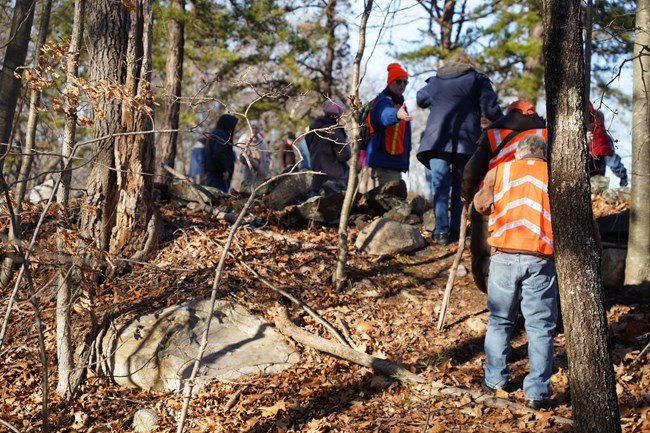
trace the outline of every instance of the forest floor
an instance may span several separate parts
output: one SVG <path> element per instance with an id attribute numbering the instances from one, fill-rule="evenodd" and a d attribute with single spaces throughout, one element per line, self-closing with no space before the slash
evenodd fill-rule
<path id="1" fill-rule="evenodd" d="M 263 229 L 240 228 L 231 247 L 239 262 L 229 257 L 218 290 L 218 298 L 236 302 L 274 323 L 277 306 L 286 306 L 294 323 L 315 334 L 331 339 L 326 330 L 302 309 L 289 302 L 241 264 L 245 263 L 271 284 L 296 296 L 335 326 L 345 328 L 361 351 L 394 361 L 425 379 L 425 384 L 406 386 L 391 378 L 377 375 L 372 370 L 292 342 L 301 354 L 301 361 L 282 373 L 244 377 L 237 380 L 212 382 L 192 397 L 185 426 L 188 432 L 387 432 L 571 432 L 571 409 L 565 336 L 560 329 L 555 340 L 555 365 L 552 380 L 554 408 L 536 413 L 525 408 L 521 386 L 527 369 L 526 336 L 520 323 L 514 333 L 510 365 L 515 391 L 497 396 L 522 405 L 496 407 L 476 402 L 470 393 L 441 397 L 436 391 L 442 387 L 454 387 L 479 392 L 484 360 L 482 323 L 487 322 L 486 296 L 475 288 L 470 274 L 456 280 L 443 332 L 436 329 L 439 308 L 457 245 L 432 246 L 413 254 L 377 260 L 357 252 L 352 245 L 357 231 L 351 228 L 349 266 L 350 286 L 336 293 L 330 280 L 336 263 L 337 228 L 301 225 L 292 219 L 289 212 L 273 212 L 257 207 L 254 212 L 268 223 Z M 169 240 L 148 263 L 133 263 L 129 273 L 108 280 L 96 289 L 94 306 L 89 305 L 86 287 L 73 308 L 74 334 L 79 342 L 89 329 L 91 316 L 146 313 L 196 297 L 210 297 L 217 267 L 230 225 L 204 213 L 161 206 Z M 70 403 L 56 395 L 56 346 L 54 265 L 45 251 L 55 251 L 55 220 L 43 225 L 35 255 L 34 285 L 42 317 L 48 368 L 48 417 L 51 428 L 61 420 L 59 432 L 129 432 L 135 410 L 152 407 L 160 418 L 157 432 L 175 432 L 183 395 L 119 388 L 106 378 L 91 373 Z M 626 297 L 624 291 L 605 291 L 605 305 L 610 326 L 614 366 L 623 432 L 650 432 L 650 356 L 641 352 L 650 340 L 650 304 Z M 7 333 L 0 351 L 0 431 L 42 432 L 43 369 L 30 298 L 21 291 L 20 300 L 11 312 Z M 12 287 L 2 290 L 3 316 Z M 462 263 L 469 269 L 469 252 L 465 252 Z"/>

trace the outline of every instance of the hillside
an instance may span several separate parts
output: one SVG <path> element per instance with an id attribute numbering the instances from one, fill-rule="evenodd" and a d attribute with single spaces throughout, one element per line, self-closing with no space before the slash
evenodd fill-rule
<path id="1" fill-rule="evenodd" d="M 440 397 L 435 390 L 450 386 L 479 393 L 482 374 L 484 325 L 487 315 L 485 295 L 474 288 L 470 275 L 457 279 L 451 298 L 444 332 L 436 331 L 437 313 L 457 246 L 429 246 L 417 253 L 378 260 L 353 251 L 354 228 L 350 237 L 350 286 L 338 293 L 332 288 L 331 275 L 335 266 L 337 234 L 335 228 L 297 223 L 288 210 L 275 212 L 258 205 L 253 213 L 267 223 L 261 228 L 241 227 L 231 249 L 238 259 L 228 258 L 224 277 L 218 286 L 219 298 L 237 302 L 274 323 L 278 306 L 286 307 L 293 322 L 312 333 L 331 338 L 319 323 L 269 287 L 269 283 L 300 299 L 341 330 L 346 330 L 361 351 L 398 362 L 427 381 L 409 388 L 392 379 L 374 374 L 372 370 L 292 342 L 301 354 L 301 361 L 284 372 L 210 384 L 192 398 L 186 426 L 190 432 L 465 432 L 570 432 L 571 413 L 564 333 L 558 332 L 555 344 L 554 397 L 557 406 L 548 411 L 535 413 L 521 407 L 477 403 L 469 393 Z M 80 342 L 91 325 L 91 317 L 135 315 L 173 305 L 194 297 L 209 297 L 220 256 L 231 225 L 212 216 L 162 204 L 161 209 L 167 227 L 167 241 L 154 258 L 145 263 L 131 263 L 131 271 L 98 287 L 94 307 L 88 302 L 88 287 L 84 287 L 73 309 L 75 336 Z M 54 261 L 56 221 L 47 219 L 39 234 L 34 256 L 34 285 L 45 330 L 50 398 L 48 413 L 51 426 L 62 420 L 60 432 L 129 432 L 135 410 L 151 407 L 160 418 L 156 432 L 175 432 L 182 403 L 182 395 L 119 388 L 107 378 L 90 375 L 69 406 L 52 392 L 56 384 Z M 642 351 L 650 341 L 650 304 L 627 298 L 621 291 L 606 291 L 606 306 L 610 325 L 623 432 L 650 432 L 650 356 Z M 19 291 L 19 302 L 12 310 L 2 350 L 0 403 L 2 431 L 41 432 L 42 367 L 29 294 Z M 517 390 L 503 397 L 523 406 L 522 382 L 527 367 L 525 335 L 519 325 L 513 342 L 512 373 Z M 603 214 L 619 211 L 626 206 L 612 207 L 595 200 L 594 209 Z M 13 287 L 2 290 L 3 311 Z M 464 252 L 463 264 L 469 268 L 469 252 Z M 39 217 L 34 207 L 33 222 Z"/>

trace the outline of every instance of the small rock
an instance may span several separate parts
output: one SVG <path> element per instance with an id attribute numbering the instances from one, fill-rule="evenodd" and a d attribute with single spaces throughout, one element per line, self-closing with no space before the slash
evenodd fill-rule
<path id="1" fill-rule="evenodd" d="M 486 324 L 483 321 L 483 320 L 478 317 L 472 317 L 468 319 L 467 319 L 465 323 L 468 329 L 473 333 L 478 334 L 482 334 L 486 332 L 487 328 Z"/>
<path id="2" fill-rule="evenodd" d="M 152 431 L 158 424 L 159 420 L 158 416 L 154 410 L 149 408 L 144 408 L 146 409 L 141 409 L 136 412 L 133 417 L 133 429 L 137 432 L 142 432 L 144 433 Z"/>
<path id="3" fill-rule="evenodd" d="M 463 264 L 459 264 L 458 268 L 457 269 L 456 275 L 458 278 L 462 278 L 466 276 L 468 274 L 468 270 L 467 269 Z"/>
<path id="4" fill-rule="evenodd" d="M 590 178 L 591 190 L 591 194 L 597 194 L 601 193 L 609 188 L 609 184 L 610 180 L 607 176 L 593 176 Z"/>

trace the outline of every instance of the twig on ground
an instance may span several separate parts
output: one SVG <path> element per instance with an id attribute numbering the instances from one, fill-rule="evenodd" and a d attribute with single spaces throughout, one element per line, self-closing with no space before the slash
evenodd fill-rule
<path id="1" fill-rule="evenodd" d="M 235 406 L 238 402 L 242 394 L 248 387 L 249 386 L 244 386 L 239 389 L 230 397 L 228 401 L 224 407 L 224 412 L 227 412 Z"/>
<path id="2" fill-rule="evenodd" d="M 631 366 L 635 365 L 650 348 L 650 341 L 639 354 L 638 354 L 630 365 Z"/>
<path id="3" fill-rule="evenodd" d="M 347 325 L 341 316 L 340 312 L 336 311 L 334 314 L 338 324 L 341 329 L 344 336 L 346 340 L 350 346 L 356 349 L 358 346 L 354 341 L 351 336 L 349 332 L 349 329 Z"/>
<path id="4" fill-rule="evenodd" d="M 1 424 L 8 428 L 12 431 L 16 433 L 21 433 L 19 430 L 9 423 L 1 419 L 0 420 L 0 424 Z"/>
<path id="5" fill-rule="evenodd" d="M 282 333 L 304 345 L 366 367 L 371 368 L 384 375 L 394 378 L 404 384 L 409 385 L 417 383 L 424 383 L 425 379 L 413 373 L 391 361 L 383 359 L 357 351 L 345 345 L 334 342 L 313 334 L 298 327 L 292 323 L 288 316 L 285 308 L 282 307 L 277 310 L 276 321 L 276 326 Z"/>

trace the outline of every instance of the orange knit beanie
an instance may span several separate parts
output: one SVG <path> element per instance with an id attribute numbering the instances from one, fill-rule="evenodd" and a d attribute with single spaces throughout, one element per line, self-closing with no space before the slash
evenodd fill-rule
<path id="1" fill-rule="evenodd" d="M 403 78 L 408 79 L 408 73 L 402 67 L 399 63 L 390 63 L 387 68 L 388 73 L 387 84 L 390 85 L 394 80 L 399 78 Z"/>

